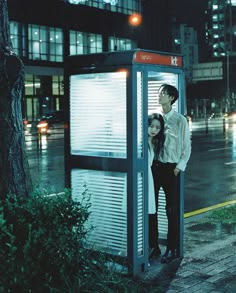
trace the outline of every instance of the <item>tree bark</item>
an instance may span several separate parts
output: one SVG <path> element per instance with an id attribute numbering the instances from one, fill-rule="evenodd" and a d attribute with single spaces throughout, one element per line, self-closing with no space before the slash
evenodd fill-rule
<path id="1" fill-rule="evenodd" d="M 32 184 L 27 157 L 23 125 L 21 100 L 24 83 L 24 67 L 20 58 L 13 53 L 10 37 L 9 22 L 7 4 L 7 0 L 0 0 L 0 199 L 5 199 L 8 194 L 14 194 L 18 196 L 27 197 L 32 191 Z"/>

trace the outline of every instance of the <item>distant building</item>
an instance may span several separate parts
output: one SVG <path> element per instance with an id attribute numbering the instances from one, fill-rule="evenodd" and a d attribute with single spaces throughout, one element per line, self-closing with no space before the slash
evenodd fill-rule
<path id="1" fill-rule="evenodd" d="M 208 5 L 207 16 L 208 16 L 207 20 L 206 31 L 206 39 L 210 53 L 212 57 L 217 57 L 226 56 L 227 52 L 228 51 L 232 52 L 236 52 L 236 0 L 209 0 Z"/>
<path id="2" fill-rule="evenodd" d="M 193 71 L 192 72 L 193 65 L 198 63 L 198 45 L 197 34 L 196 29 L 195 31 L 193 27 L 190 27 L 185 24 L 179 24 L 181 25 L 176 25 L 173 27 L 173 31 L 172 38 L 173 42 L 172 44 L 173 52 L 175 52 L 183 55 L 184 65 L 186 79 L 189 83 L 190 82 L 192 81 L 192 77 Z"/>
<path id="3" fill-rule="evenodd" d="M 188 89 L 188 96 L 191 97 L 190 104 L 194 101 L 199 104 L 201 100 L 205 101 L 209 114 L 213 112 L 221 115 L 226 112 L 236 109 L 236 26 L 236 0 L 208 0 L 208 7 L 205 12 L 204 18 L 205 22 L 205 38 L 207 46 L 205 63 L 201 63 L 194 67 L 193 77 L 193 84 Z M 217 73 L 222 70 L 222 75 Z M 210 76 L 208 73 L 211 72 Z"/>

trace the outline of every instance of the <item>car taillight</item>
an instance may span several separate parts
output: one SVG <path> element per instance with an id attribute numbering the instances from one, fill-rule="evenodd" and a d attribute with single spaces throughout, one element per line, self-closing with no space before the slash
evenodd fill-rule
<path id="1" fill-rule="evenodd" d="M 48 127 L 48 123 L 44 121 L 42 121 L 38 123 L 37 127 L 40 128 L 44 128 Z"/>
<path id="2" fill-rule="evenodd" d="M 48 125 L 47 121 L 41 121 L 37 124 L 38 132 L 41 134 L 47 134 L 48 130 Z"/>

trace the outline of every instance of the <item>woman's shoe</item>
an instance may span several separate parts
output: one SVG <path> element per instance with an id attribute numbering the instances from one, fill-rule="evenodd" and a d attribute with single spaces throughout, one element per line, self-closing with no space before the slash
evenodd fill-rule
<path id="1" fill-rule="evenodd" d="M 166 263 L 170 263 L 173 260 L 177 258 L 177 255 L 176 250 L 172 250 L 166 249 L 165 253 L 164 254 L 161 258 L 161 262 L 162 264 Z"/>

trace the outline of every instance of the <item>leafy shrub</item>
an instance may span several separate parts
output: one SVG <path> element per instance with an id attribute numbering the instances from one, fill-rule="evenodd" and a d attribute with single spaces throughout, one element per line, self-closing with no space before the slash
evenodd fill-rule
<path id="1" fill-rule="evenodd" d="M 90 205 L 86 195 L 87 191 L 85 190 L 82 202 L 73 201 L 70 193 L 67 189 L 64 194 L 57 194 L 50 196 L 35 194 L 25 200 L 14 196 L 9 196 L 4 202 L 0 202 L 0 292 L 26 293 L 30 292 L 35 293 L 78 293 L 82 292 L 113 293 L 130 293 L 161 292 L 158 287 L 121 274 L 117 272 L 115 262 L 102 252 L 97 252 L 87 249 L 84 244 L 89 230 L 85 230 L 85 224 L 89 216 L 89 209 Z"/>
<path id="2" fill-rule="evenodd" d="M 229 206 L 216 210 L 212 212 L 208 215 L 208 218 L 215 221 L 227 223 L 236 223 L 236 205 L 229 205 Z"/>
<path id="3" fill-rule="evenodd" d="M 54 196 L 34 195 L 26 200 L 10 196 L 0 205 L 0 256 L 1 260 L 0 273 L 0 283 L 5 292 L 50 292 L 54 288 L 59 288 L 64 285 L 65 277 L 73 283 L 73 279 L 81 272 L 85 273 L 87 268 L 88 261 L 83 243 L 86 237 L 87 232 L 83 226 L 89 215 L 88 210 L 89 202 L 77 202 L 73 201 L 70 193 L 67 191 L 61 195 L 55 194 Z"/>

